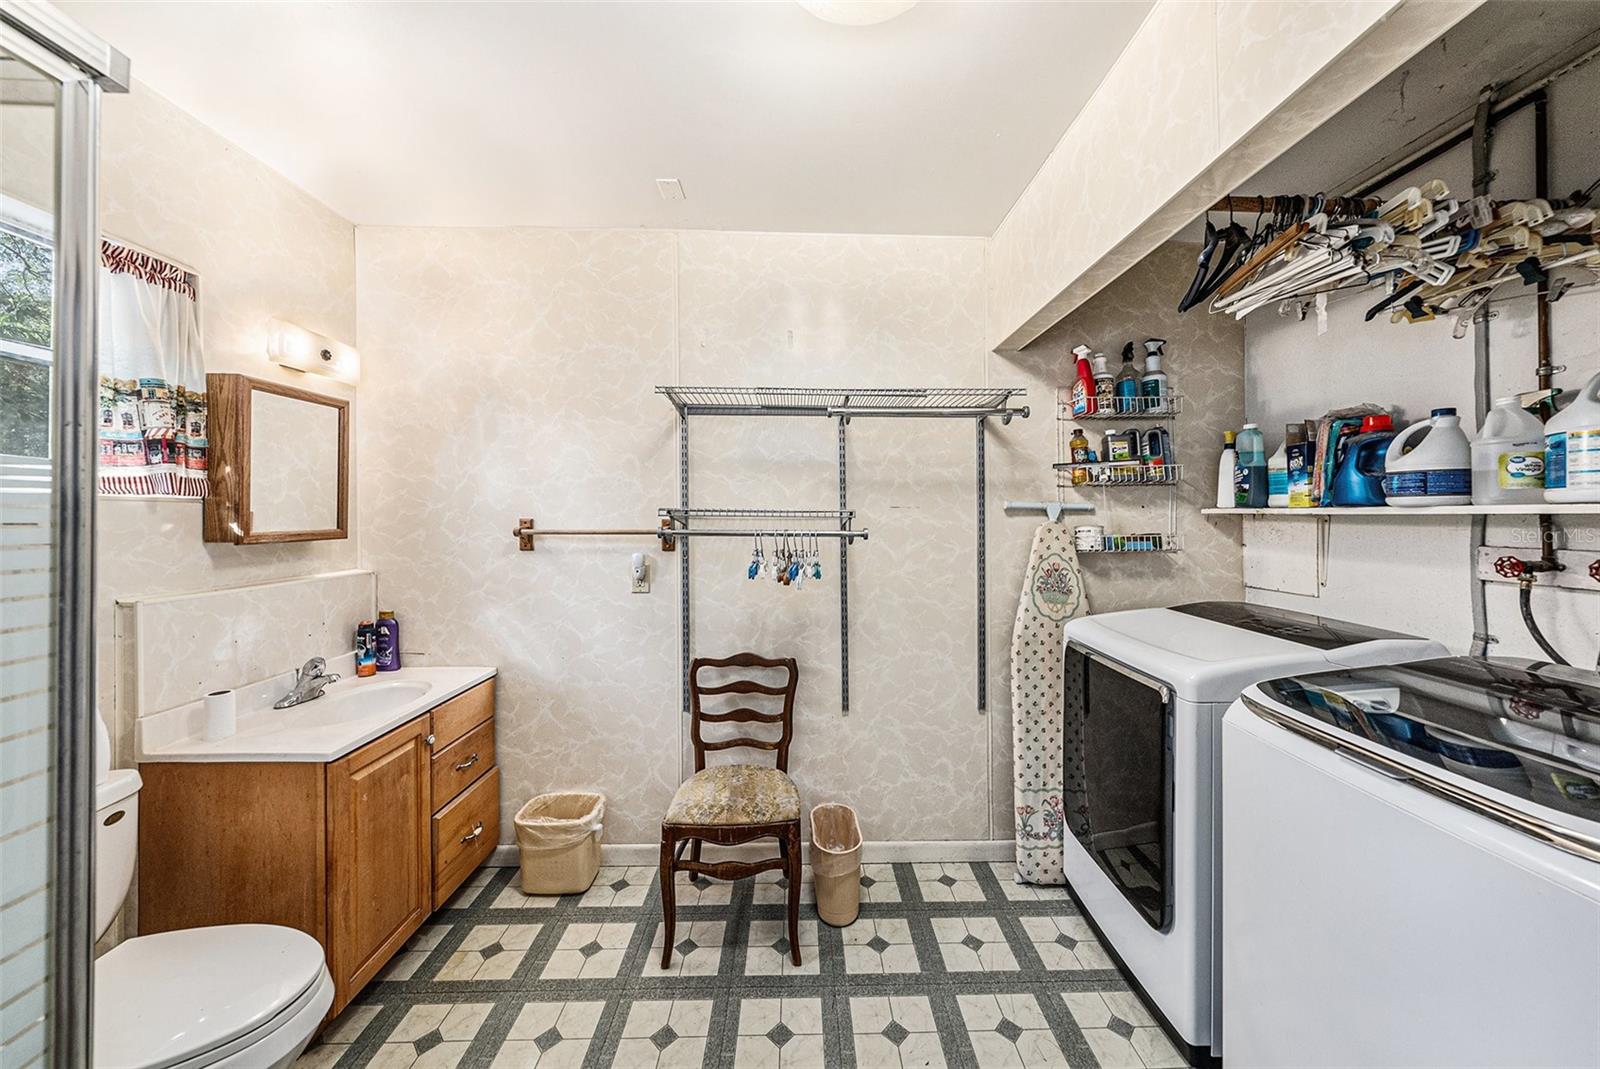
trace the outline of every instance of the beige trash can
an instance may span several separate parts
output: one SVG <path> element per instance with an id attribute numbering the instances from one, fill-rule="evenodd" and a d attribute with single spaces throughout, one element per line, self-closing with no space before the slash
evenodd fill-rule
<path id="1" fill-rule="evenodd" d="M 598 872 L 606 797 L 597 793 L 565 792 L 537 795 L 519 810 L 514 821 L 520 856 L 521 888 L 525 894 L 554 895 L 584 892 L 591 886 Z"/>
<path id="2" fill-rule="evenodd" d="M 859 914 L 861 869 L 860 854 L 862 842 L 857 815 L 850 806 L 842 804 L 824 804 L 813 808 L 811 815 L 811 858 L 818 915 L 824 922 L 836 927 L 849 926 Z"/>

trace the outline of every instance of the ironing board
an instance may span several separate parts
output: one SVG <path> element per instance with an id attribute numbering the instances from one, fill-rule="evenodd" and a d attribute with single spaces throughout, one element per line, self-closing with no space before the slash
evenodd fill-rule
<path id="1" fill-rule="evenodd" d="M 1011 654 L 1011 678 L 1016 856 L 1019 880 L 1055 886 L 1065 883 L 1063 867 L 1063 743 L 1062 642 L 1065 621 L 1088 610 L 1070 527 L 1058 522 L 1046 522 L 1035 534 L 1014 627 Z"/>

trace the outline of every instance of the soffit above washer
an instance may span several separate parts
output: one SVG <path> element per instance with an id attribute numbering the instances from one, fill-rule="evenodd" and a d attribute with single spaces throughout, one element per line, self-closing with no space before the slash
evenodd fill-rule
<path id="1" fill-rule="evenodd" d="M 1138 2 L 924 3 L 879 26 L 833 26 L 793 3 L 234 3 L 68 2 L 61 7 L 131 56 L 136 78 L 359 224 L 629 226 L 789 231 L 990 235 L 1141 23 L 1151 4 Z M 681 180 L 684 200 L 663 202 L 654 181 L 665 175 Z"/>

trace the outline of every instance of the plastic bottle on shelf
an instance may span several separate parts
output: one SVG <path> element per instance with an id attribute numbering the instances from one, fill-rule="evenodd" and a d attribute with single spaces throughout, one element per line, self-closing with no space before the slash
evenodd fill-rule
<path id="1" fill-rule="evenodd" d="M 1069 443 L 1069 454 L 1071 463 L 1078 466 L 1071 468 L 1071 484 L 1077 486 L 1086 483 L 1089 479 L 1090 473 L 1088 468 L 1083 466 L 1089 462 L 1090 452 L 1089 443 L 1085 432 L 1080 428 L 1075 428 Z"/>
<path id="2" fill-rule="evenodd" d="M 1150 338 L 1143 343 L 1146 351 L 1144 370 L 1140 383 L 1142 402 L 1147 412 L 1158 414 L 1167 414 L 1169 406 L 1169 383 L 1167 373 L 1162 370 L 1163 350 L 1166 339 Z"/>
<path id="3" fill-rule="evenodd" d="M 1556 503 L 1600 503 L 1600 374 L 1596 374 L 1583 388 L 1575 401 L 1548 421 L 1544 427 L 1546 458 L 1544 500 Z"/>
<path id="4" fill-rule="evenodd" d="M 1301 423 L 1286 424 L 1285 432 L 1286 454 L 1286 477 L 1289 508 L 1311 507 L 1313 503 L 1311 491 L 1312 461 L 1313 451 L 1309 442 L 1305 425 Z"/>
<path id="5" fill-rule="evenodd" d="M 1267 474 L 1267 461 L 1264 445 L 1264 436 L 1254 423 L 1246 423 L 1237 438 L 1237 460 L 1234 479 L 1236 507 L 1257 509 L 1266 507 L 1268 495 Z"/>
<path id="6" fill-rule="evenodd" d="M 1536 416 L 1522 408 L 1516 396 L 1496 398 L 1472 447 L 1472 503 L 1481 505 L 1535 503 L 1544 501 L 1545 429 Z"/>
<path id="7" fill-rule="evenodd" d="M 1218 467 L 1216 508 L 1235 508 L 1235 471 L 1237 463 L 1237 453 L 1235 445 L 1235 434 L 1231 431 L 1223 431 L 1223 448 Z"/>
<path id="8" fill-rule="evenodd" d="M 1075 376 L 1071 390 L 1071 412 L 1075 418 L 1095 413 L 1096 409 L 1096 398 L 1093 378 L 1088 358 L 1091 350 L 1086 344 L 1073 347 L 1072 352 L 1076 358 Z"/>
<path id="9" fill-rule="evenodd" d="M 1417 422 L 1396 436 L 1387 446 L 1382 484 L 1387 504 L 1398 507 L 1411 507 L 1471 504 L 1471 449 L 1454 407 L 1434 409 L 1429 420 Z M 1419 435 L 1423 435 L 1420 444 L 1407 448 Z M 1595 491 L 1600 495 L 1600 482 Z"/>
<path id="10" fill-rule="evenodd" d="M 1096 352 L 1092 358 L 1093 377 L 1095 386 L 1096 411 L 1103 415 L 1113 413 L 1115 398 L 1115 379 L 1107 366 L 1107 356 L 1102 352 Z"/>
<path id="11" fill-rule="evenodd" d="M 1267 460 L 1267 481 L 1268 487 L 1267 508 L 1289 508 L 1287 438 Z"/>
<path id="12" fill-rule="evenodd" d="M 1123 362 L 1114 382 L 1115 411 L 1120 414 L 1139 412 L 1141 384 L 1139 374 L 1134 365 L 1134 343 L 1130 341 L 1125 346 L 1122 353 Z"/>

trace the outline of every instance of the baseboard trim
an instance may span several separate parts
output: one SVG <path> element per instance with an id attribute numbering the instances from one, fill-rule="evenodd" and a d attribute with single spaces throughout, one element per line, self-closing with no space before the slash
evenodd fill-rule
<path id="1" fill-rule="evenodd" d="M 896 841 L 863 843 L 862 855 L 863 863 L 952 861 L 961 862 L 990 862 L 1015 860 L 1015 843 L 1011 840 L 977 840 L 973 841 Z M 622 844 L 604 843 L 601 848 L 601 864 L 638 866 L 659 864 L 659 844 Z M 500 844 L 485 864 L 500 867 L 516 867 L 520 862 L 518 848 L 513 844 Z M 761 857 L 772 853 L 771 845 L 752 845 L 717 850 L 720 857 Z M 810 848 L 807 843 L 803 848 L 808 859 Z"/>

